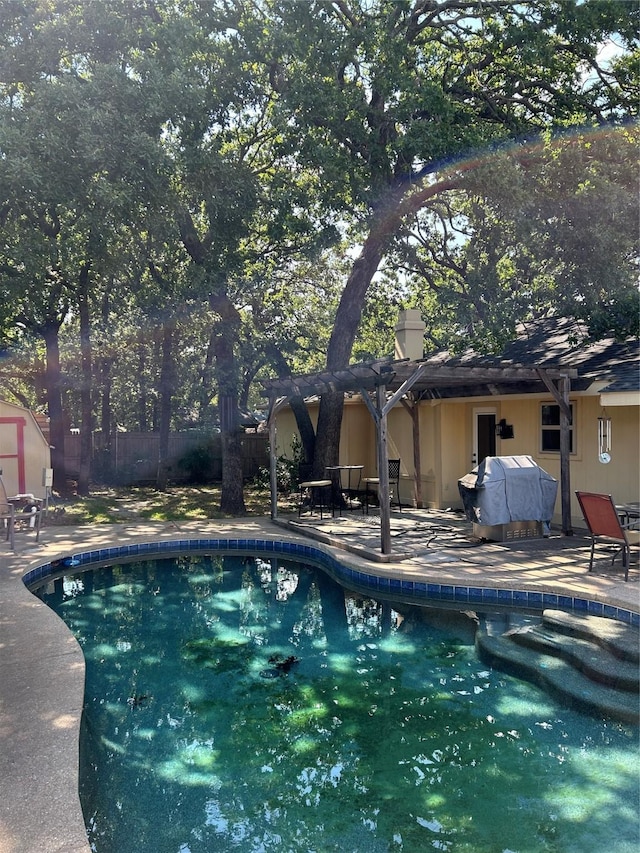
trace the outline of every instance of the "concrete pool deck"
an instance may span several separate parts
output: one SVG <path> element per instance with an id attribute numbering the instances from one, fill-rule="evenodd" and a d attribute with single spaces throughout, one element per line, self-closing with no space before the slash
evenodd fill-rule
<path id="1" fill-rule="evenodd" d="M 278 525 L 265 518 L 170 523 L 135 521 L 120 524 L 79 527 L 45 525 L 36 544 L 33 531 L 16 533 L 16 552 L 0 541 L 0 853 L 90 853 L 78 796 L 78 735 L 84 694 L 84 660 L 79 646 L 60 619 L 25 588 L 22 578 L 29 569 L 81 552 L 144 542 L 164 542 L 190 538 L 228 538 L 284 540 L 309 544 L 310 539 L 348 566 L 374 575 L 431 583 L 534 590 L 582 597 L 640 613 L 640 576 L 637 553 L 633 548 L 629 582 L 625 584 L 619 558 L 612 568 L 610 555 L 598 557 L 593 574 L 588 572 L 590 540 L 579 533 L 569 538 L 553 533 L 550 538 L 513 541 L 509 543 L 477 543 L 469 535 L 469 525 L 458 515 L 425 510 L 405 510 L 392 516 L 392 558 L 386 563 L 372 558 L 380 543 L 376 517 L 353 512 L 337 518 L 283 518 Z"/>

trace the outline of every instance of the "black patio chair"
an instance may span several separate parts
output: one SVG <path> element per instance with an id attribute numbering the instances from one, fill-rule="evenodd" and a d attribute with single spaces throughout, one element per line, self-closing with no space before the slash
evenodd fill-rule
<path id="1" fill-rule="evenodd" d="M 401 459 L 388 459 L 388 476 L 390 492 L 390 500 L 393 500 L 393 490 L 395 487 L 396 496 L 399 509 L 402 511 L 402 507 L 399 490 Z M 380 481 L 379 477 L 366 477 L 361 479 L 365 486 L 363 506 L 363 512 L 368 514 L 370 501 L 370 497 L 377 493 L 379 498 L 379 489 Z M 375 486 L 375 489 L 369 489 L 370 486 Z"/>

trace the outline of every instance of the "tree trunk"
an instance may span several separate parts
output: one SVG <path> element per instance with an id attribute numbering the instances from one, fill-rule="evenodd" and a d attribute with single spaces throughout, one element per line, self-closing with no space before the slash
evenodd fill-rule
<path id="1" fill-rule="evenodd" d="M 147 344 L 143 330 L 138 330 L 136 348 L 137 352 L 138 374 L 138 423 L 140 432 L 148 432 L 147 409 L 147 399 L 148 395 L 147 380 L 146 348 Z"/>
<path id="2" fill-rule="evenodd" d="M 239 427 L 237 395 L 233 394 L 219 394 L 222 454 L 222 483 L 220 508 L 223 513 L 235 516 L 244 516 L 246 512 L 243 493 L 242 432 Z M 218 371 L 226 369 L 224 361 L 218 363 Z"/>
<path id="3" fill-rule="evenodd" d="M 157 476 L 157 490 L 162 491 L 166 490 L 168 481 L 168 473 L 167 462 L 169 454 L 169 440 L 172 409 L 172 399 L 174 391 L 174 381 L 175 373 L 174 369 L 173 350 L 175 327 L 175 323 L 170 320 L 163 323 L 162 329 L 160 391 L 160 420 Z"/>
<path id="4" fill-rule="evenodd" d="M 48 413 L 50 420 L 50 434 L 51 458 L 54 475 L 54 482 L 53 487 L 59 494 L 68 495 L 68 490 L 65 457 L 65 428 L 63 412 L 61 386 L 59 342 L 59 324 L 51 323 L 42 328 L 42 333 L 46 349 L 45 385 L 47 397 Z"/>
<path id="5" fill-rule="evenodd" d="M 327 354 L 327 370 L 337 370 L 348 366 L 353 346 L 360 322 L 366 293 L 393 236 L 404 218 L 413 214 L 424 206 L 428 200 L 440 193 L 458 187 L 460 179 L 456 177 L 427 185 L 417 190 L 407 181 L 401 180 L 389 187 L 387 193 L 375 210 L 368 235 L 350 273 L 338 307 Z M 322 395 L 319 411 L 314 460 L 314 475 L 320 475 L 326 466 L 337 463 L 343 406 L 343 394 Z M 465 170 L 473 167 L 466 165 Z"/>
<path id="6" fill-rule="evenodd" d="M 112 384 L 112 368 L 114 363 L 114 359 L 112 355 L 103 354 L 99 360 L 99 368 L 101 395 L 100 406 L 100 429 L 102 434 L 104 447 L 107 448 L 110 441 L 112 430 L 111 392 Z M 109 318 L 109 301 L 108 294 L 105 293 L 102 302 L 101 311 L 103 328 L 108 328 Z"/>
<path id="7" fill-rule="evenodd" d="M 357 331 L 360 323 L 366 292 L 382 258 L 388 242 L 388 236 L 373 228 L 367 238 L 349 276 L 338 307 L 327 354 L 327 366 L 328 370 L 344 368 L 348 365 Z M 326 466 L 338 464 L 339 446 L 344 397 L 341 392 L 322 395 L 320 404 L 317 427 L 313 470 L 314 476 L 321 476 Z"/>
<path id="8" fill-rule="evenodd" d="M 80 391 L 81 403 L 80 442 L 80 458 L 77 490 L 79 495 L 88 496 L 91 475 L 92 434 L 93 428 L 92 405 L 92 353 L 90 331 L 90 322 L 88 296 L 89 265 L 85 265 L 82 269 L 79 277 L 78 300 L 80 327 L 80 339 L 82 382 Z"/>
<path id="9" fill-rule="evenodd" d="M 155 327 L 153 331 L 153 356 L 151 372 L 156 388 L 161 385 L 162 341 L 163 331 L 162 327 Z M 150 407 L 151 413 L 151 431 L 158 432 L 160 428 L 160 421 L 159 394 L 153 394 Z M 146 376 L 140 376 L 140 392 L 141 398 L 140 403 L 142 406 L 142 400 L 147 400 L 147 393 Z M 143 416 L 146 424 L 146 415 Z"/>
<path id="10" fill-rule="evenodd" d="M 201 372 L 201 382 L 199 392 L 198 406 L 200 423 L 211 424 L 212 418 L 211 408 L 210 404 L 213 397 L 213 382 L 215 374 L 214 366 L 215 350 L 215 341 L 216 331 L 212 330 L 207 347 L 204 361 Z"/>
<path id="11" fill-rule="evenodd" d="M 240 315 L 228 296 L 224 279 L 218 274 L 211 281 L 212 290 L 209 294 L 210 307 L 221 318 L 214 343 L 215 373 L 218 389 L 218 399 L 221 435 L 222 467 L 221 511 L 227 514 L 241 516 L 246 514 L 243 493 L 242 446 L 242 433 L 240 429 L 238 401 L 240 384 L 235 356 L 241 322 Z M 204 269 L 208 267 L 208 249 L 199 237 L 191 216 L 187 210 L 182 210 L 178 218 L 178 225 L 185 248 L 194 262 Z"/>
<path id="12" fill-rule="evenodd" d="M 240 322 L 240 317 L 235 307 L 225 295 L 210 295 L 211 306 L 220 317 L 219 332 L 215 342 L 215 356 L 221 436 L 222 456 L 222 483 L 220 508 L 223 513 L 236 516 L 242 516 L 246 514 L 243 492 L 242 442 L 243 431 L 240 429 L 238 404 L 239 392 L 238 366 L 235 359 L 235 350 Z"/>
<path id="13" fill-rule="evenodd" d="M 315 449 L 316 433 L 306 405 L 303 399 L 299 397 L 289 399 L 289 405 L 294 415 L 300 436 L 305 462 L 312 463 L 315 455 Z M 277 371 L 279 377 L 291 377 L 291 370 L 286 360 L 282 354 L 276 347 L 270 346 L 268 351 L 269 357 Z"/>

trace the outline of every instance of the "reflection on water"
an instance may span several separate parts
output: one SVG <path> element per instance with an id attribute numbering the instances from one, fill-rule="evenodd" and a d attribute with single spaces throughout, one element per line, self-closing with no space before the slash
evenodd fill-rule
<path id="1" fill-rule="evenodd" d="M 184 853 L 283 851 L 362 853 L 438 850 L 471 853 L 582 853 L 586 850 L 635 851 L 638 845 L 638 740 L 636 729 L 586 718 L 559 706 L 533 686 L 487 669 L 474 655 L 475 614 L 395 605 L 348 593 L 321 571 L 292 561 L 236 556 L 191 556 L 116 566 L 51 582 L 38 593 L 73 629 L 84 649 L 88 670 L 81 747 L 81 798 L 93 849 L 99 853 Z"/>

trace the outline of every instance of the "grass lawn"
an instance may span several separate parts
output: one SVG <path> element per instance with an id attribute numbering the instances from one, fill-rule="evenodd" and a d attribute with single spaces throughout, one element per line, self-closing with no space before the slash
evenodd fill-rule
<path id="1" fill-rule="evenodd" d="M 53 524 L 74 525 L 92 523 L 116 523 L 124 520 L 141 519 L 159 521 L 173 521 L 224 518 L 219 508 L 221 488 L 219 484 L 201 486 L 173 486 L 162 492 L 150 487 L 128 488 L 93 487 L 89 497 L 77 497 L 66 500 L 54 498 L 48 521 Z M 244 490 L 246 514 L 250 516 L 270 516 L 270 495 L 267 490 L 249 485 Z M 295 505 L 294 499 L 279 496 L 278 511 L 286 512 L 294 511 Z"/>

